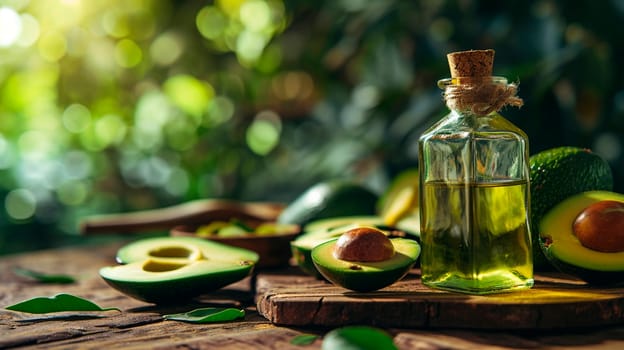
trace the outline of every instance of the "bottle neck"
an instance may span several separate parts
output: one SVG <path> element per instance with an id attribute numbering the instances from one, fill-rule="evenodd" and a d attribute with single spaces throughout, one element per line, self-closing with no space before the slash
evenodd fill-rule
<path id="1" fill-rule="evenodd" d="M 470 109 L 460 110 L 449 107 L 450 111 L 448 118 L 455 120 L 465 120 L 466 122 L 473 121 L 478 121 L 476 120 L 482 121 L 494 118 L 494 117 L 500 115 L 496 111 L 490 112 L 492 113 L 486 114 L 475 113 Z"/>
<path id="2" fill-rule="evenodd" d="M 517 86 L 514 84 L 508 84 L 506 78 L 492 76 L 490 77 L 464 77 L 444 79 L 438 82 L 438 86 L 444 90 L 444 98 L 448 108 L 461 114 L 472 114 L 478 116 L 486 116 L 496 112 L 506 105 L 521 106 L 524 101 L 516 96 Z"/>

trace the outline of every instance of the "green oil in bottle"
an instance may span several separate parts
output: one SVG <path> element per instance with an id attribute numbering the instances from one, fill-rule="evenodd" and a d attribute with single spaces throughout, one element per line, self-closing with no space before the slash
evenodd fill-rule
<path id="1" fill-rule="evenodd" d="M 533 284 L 533 270 L 530 237 L 526 210 L 528 181 L 523 180 L 477 183 L 425 182 L 423 187 L 421 220 L 423 249 L 421 258 L 424 263 L 421 268 L 423 283 L 432 287 L 475 294 L 483 294 L 511 290 L 530 288 Z"/>

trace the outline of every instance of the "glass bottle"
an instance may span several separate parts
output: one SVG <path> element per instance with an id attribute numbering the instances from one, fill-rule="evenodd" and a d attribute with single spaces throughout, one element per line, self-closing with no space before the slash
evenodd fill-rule
<path id="1" fill-rule="evenodd" d="M 533 284 L 533 270 L 529 216 L 529 188 L 528 139 L 525 133 L 499 114 L 498 109 L 504 105 L 521 105 L 522 101 L 515 96 L 515 85 L 507 83 L 506 78 L 490 76 L 494 53 L 491 49 L 448 54 L 452 77 L 438 81 L 451 112 L 424 133 L 419 140 L 421 237 L 422 245 L 421 261 L 422 283 L 430 287 L 473 294 L 483 294 L 530 288 Z"/>

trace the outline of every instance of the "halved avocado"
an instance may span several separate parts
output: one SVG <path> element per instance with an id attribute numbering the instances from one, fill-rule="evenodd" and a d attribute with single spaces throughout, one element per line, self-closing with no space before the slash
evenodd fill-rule
<path id="1" fill-rule="evenodd" d="M 136 241 L 121 248 L 117 255 L 117 259 L 126 265 L 103 267 L 99 272 L 101 277 L 112 287 L 139 300 L 155 303 L 177 303 L 186 302 L 190 298 L 219 289 L 244 278 L 250 275 L 259 258 L 255 252 L 202 239 L 187 237 L 160 237 Z"/>
<path id="2" fill-rule="evenodd" d="M 327 219 L 317 220 L 310 223 L 306 226 L 306 231 L 296 239 L 290 243 L 292 255 L 296 263 L 305 273 L 318 278 L 323 278 L 317 270 L 312 261 L 311 254 L 312 249 L 318 245 L 339 236 L 348 230 L 361 226 L 372 226 L 381 229 L 390 236 L 400 233 L 410 237 L 417 241 L 419 238 L 416 227 L 420 226 L 418 222 L 414 222 L 412 218 L 407 219 L 398 223 L 396 227 L 389 227 L 385 225 L 383 218 L 376 216 L 346 216 Z"/>
<path id="3" fill-rule="evenodd" d="M 588 191 L 569 197 L 558 204 L 545 214 L 539 224 L 540 246 L 547 259 L 560 271 L 577 277 L 593 284 L 616 284 L 624 282 L 624 251 L 618 252 L 603 252 L 584 247 L 574 233 L 573 224 L 579 214 L 592 204 L 609 200 L 624 202 L 624 194 L 607 191 Z"/>
<path id="4" fill-rule="evenodd" d="M 365 292 L 377 290 L 390 285 L 404 277 L 415 264 L 420 253 L 420 245 L 414 240 L 402 238 L 393 238 L 389 240 L 394 248 L 394 253 L 390 258 L 380 261 L 351 261 L 339 259 L 334 254 L 339 238 L 335 238 L 315 247 L 312 251 L 312 259 L 315 266 L 324 278 L 335 284 L 357 292 Z"/>
<path id="5" fill-rule="evenodd" d="M 313 248 L 320 244 L 335 238 L 344 232 L 345 229 L 353 228 L 358 226 L 358 224 L 352 224 L 327 230 L 323 229 L 302 234 L 301 236 L 290 243 L 292 255 L 298 267 L 307 274 L 320 279 L 322 277 L 315 267 L 312 261 L 311 254 Z"/>

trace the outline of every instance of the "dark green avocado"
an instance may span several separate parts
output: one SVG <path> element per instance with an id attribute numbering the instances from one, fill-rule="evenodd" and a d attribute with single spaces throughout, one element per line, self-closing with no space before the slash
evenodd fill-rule
<path id="1" fill-rule="evenodd" d="M 612 200 L 624 203 L 624 194 L 607 191 L 588 191 L 570 197 L 556 205 L 542 219 L 539 224 L 540 246 L 546 258 L 560 271 L 577 277 L 590 283 L 603 285 L 608 284 L 618 284 L 624 282 L 624 251 L 618 252 L 602 252 L 585 247 L 576 236 L 573 229 L 573 224 L 579 214 L 592 204 L 602 201 Z"/>
<path id="2" fill-rule="evenodd" d="M 312 251 L 312 259 L 315 266 L 322 276 L 332 283 L 347 289 L 359 292 L 367 292 L 377 290 L 395 283 L 406 275 L 416 262 L 420 253 L 420 245 L 414 240 L 402 238 L 395 238 L 389 239 L 394 248 L 394 253 L 391 258 L 381 261 L 365 262 L 341 260 L 335 256 L 334 251 L 339 238 L 335 238 L 315 247 Z"/>
<path id="3" fill-rule="evenodd" d="M 118 251 L 117 258 L 123 265 L 104 267 L 99 271 L 100 275 L 109 285 L 125 294 L 146 302 L 168 304 L 188 302 L 188 299 L 216 290 L 249 276 L 259 258 L 255 252 L 198 238 L 186 237 L 160 237 L 140 240 L 126 245 Z"/>
<path id="4" fill-rule="evenodd" d="M 537 243 L 539 238 L 538 225 L 543 216 L 557 204 L 567 198 L 578 193 L 597 190 L 612 191 L 613 187 L 613 178 L 612 171 L 608 163 L 602 157 L 588 149 L 573 147 L 557 147 L 540 152 L 530 157 L 531 226 L 533 245 L 533 261 L 535 270 L 545 270 L 550 266 L 542 253 Z"/>
<path id="5" fill-rule="evenodd" d="M 370 190 L 362 185 L 347 181 L 337 180 L 332 180 L 319 183 L 311 187 L 304 192 L 285 208 L 280 214 L 277 221 L 281 223 L 296 224 L 301 226 L 305 230 L 305 225 L 313 221 L 328 218 L 345 216 L 368 215 L 375 215 L 378 196 Z"/>

